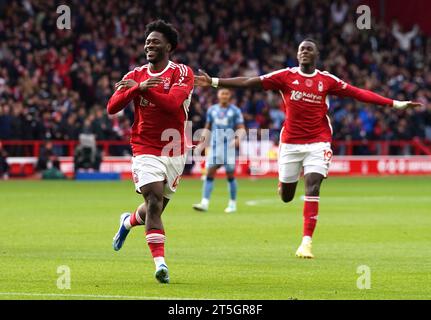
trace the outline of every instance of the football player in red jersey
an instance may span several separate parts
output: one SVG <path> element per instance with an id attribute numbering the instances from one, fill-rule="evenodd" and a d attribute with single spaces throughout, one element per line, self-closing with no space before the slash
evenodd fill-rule
<path id="1" fill-rule="evenodd" d="M 114 114 L 122 110 L 133 100 L 135 110 L 131 138 L 131 145 L 133 154 L 132 165 L 132 171 L 136 191 L 142 194 L 145 200 L 133 213 L 123 213 L 120 218 L 120 227 L 113 240 L 113 246 L 116 251 L 120 250 L 129 232 L 132 227 L 145 224 L 146 230 L 146 239 L 154 260 L 156 268 L 155 277 L 160 283 L 169 283 L 169 275 L 164 253 L 165 233 L 161 216 L 171 197 L 175 192 L 186 161 L 185 125 L 192 94 L 194 77 L 192 70 L 187 66 L 169 61 L 169 55 L 178 45 L 178 33 L 171 24 L 158 20 L 147 25 L 145 32 L 145 42 L 144 49 L 148 63 L 129 72 L 116 85 L 116 91 L 110 99 L 107 106 L 108 114 Z"/>
<path id="2" fill-rule="evenodd" d="M 303 238 L 301 244 L 296 252 L 296 256 L 303 258 L 313 258 L 312 249 L 312 236 L 317 222 L 320 188 L 323 179 L 327 177 L 329 166 L 332 156 L 331 144 L 332 134 L 332 128 L 327 113 L 329 107 L 328 95 L 335 95 L 341 97 L 350 97 L 363 102 L 391 106 L 398 109 L 420 106 L 421 104 L 409 101 L 398 101 L 386 98 L 367 90 L 361 89 L 348 84 L 329 73 L 318 70 L 316 64 L 319 54 L 316 42 L 310 38 L 300 42 L 297 53 L 299 67 L 283 69 L 258 77 L 212 78 L 200 69 L 201 75 L 195 77 L 195 85 L 205 87 L 247 88 L 279 91 L 283 99 L 286 117 L 283 128 L 281 133 L 278 164 L 279 168 L 279 193 L 283 202 L 290 202 L 294 197 L 297 184 L 302 168 L 304 171 L 305 191 L 303 215 L 304 219 L 303 230 Z"/>

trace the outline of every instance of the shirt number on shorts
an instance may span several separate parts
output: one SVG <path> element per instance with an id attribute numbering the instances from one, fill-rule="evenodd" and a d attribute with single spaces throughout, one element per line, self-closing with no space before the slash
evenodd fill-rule
<path id="1" fill-rule="evenodd" d="M 331 161 L 333 154 L 332 150 L 324 150 L 324 161 L 327 162 Z"/>
<path id="2" fill-rule="evenodd" d="M 138 183 L 139 181 L 139 176 L 136 170 L 134 170 L 133 173 L 133 179 L 134 183 Z"/>
<path id="3" fill-rule="evenodd" d="M 174 181 L 172 185 L 172 188 L 175 189 L 176 189 L 179 183 L 180 176 L 177 176 Z"/>

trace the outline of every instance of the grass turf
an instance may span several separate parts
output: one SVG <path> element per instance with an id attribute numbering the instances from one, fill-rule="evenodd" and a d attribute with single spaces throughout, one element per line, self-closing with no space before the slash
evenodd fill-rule
<path id="1" fill-rule="evenodd" d="M 223 214 L 228 199 L 225 179 L 216 180 L 210 210 L 207 214 L 192 211 L 191 205 L 200 200 L 201 180 L 183 180 L 163 216 L 167 235 L 166 258 L 170 269 L 171 285 L 159 285 L 154 278 L 154 266 L 141 228 L 133 229 L 120 253 L 111 248 L 111 240 L 118 227 L 118 219 L 121 212 L 134 209 L 142 199 L 134 192 L 132 182 L 63 182 L 17 181 L 0 182 L 0 299 L 64 299 L 139 298 L 262 299 L 431 299 L 431 249 L 431 185 L 429 177 L 386 177 L 382 178 L 331 178 L 324 182 L 321 195 L 319 220 L 314 239 L 315 260 L 300 260 L 293 256 L 301 238 L 303 185 L 299 184 L 295 200 L 285 205 L 276 196 L 276 179 L 239 180 L 238 212 L 234 214 Z M 57 267 L 65 264 L 71 269 L 71 290 L 57 289 Z M 357 289 L 358 268 L 363 264 L 371 269 L 371 290 Z"/>

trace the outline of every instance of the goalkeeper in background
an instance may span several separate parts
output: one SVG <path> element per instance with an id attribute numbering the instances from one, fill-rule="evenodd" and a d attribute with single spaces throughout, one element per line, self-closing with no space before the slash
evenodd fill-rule
<path id="1" fill-rule="evenodd" d="M 201 202 L 192 206 L 196 211 L 207 211 L 209 207 L 209 203 L 214 184 L 214 178 L 217 170 L 223 166 L 225 167 L 228 183 L 230 198 L 227 208 L 223 211 L 227 213 L 232 213 L 236 211 L 236 206 L 237 184 L 235 177 L 235 157 L 236 149 L 241 139 L 245 134 L 244 120 L 240 109 L 236 106 L 230 103 L 232 95 L 230 89 L 219 89 L 217 93 L 218 103 L 210 107 L 207 112 L 205 128 L 203 136 L 203 140 L 197 147 L 196 154 L 201 154 L 211 136 L 209 152 L 206 159 L 206 164 L 207 174 L 204 182 Z"/>

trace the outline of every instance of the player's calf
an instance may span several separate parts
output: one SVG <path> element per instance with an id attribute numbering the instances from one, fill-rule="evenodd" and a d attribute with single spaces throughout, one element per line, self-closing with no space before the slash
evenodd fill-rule
<path id="1" fill-rule="evenodd" d="M 163 227 L 161 219 L 161 215 L 164 209 L 164 201 L 163 194 L 151 191 L 143 193 L 145 198 L 146 206 L 146 222 L 147 230 L 152 229 L 163 229 Z"/>

